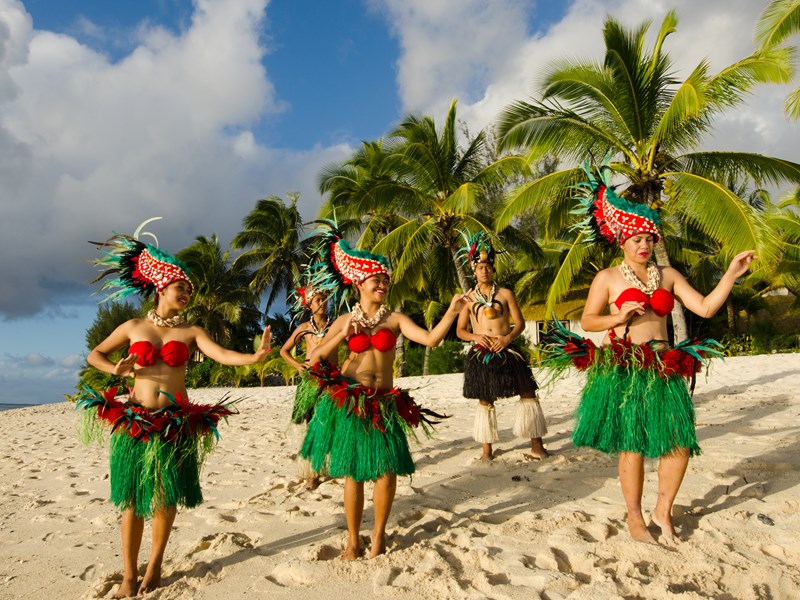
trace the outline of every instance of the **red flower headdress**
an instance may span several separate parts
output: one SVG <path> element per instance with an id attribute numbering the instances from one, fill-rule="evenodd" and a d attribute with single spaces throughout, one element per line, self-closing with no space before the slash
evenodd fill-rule
<path id="1" fill-rule="evenodd" d="M 103 270 L 91 283 L 112 275 L 118 275 L 113 279 L 106 280 L 98 291 L 113 290 L 104 300 L 122 298 L 135 293 L 147 296 L 156 291 L 161 291 L 170 284 L 176 281 L 186 281 L 193 290 L 187 266 L 181 261 L 153 245 L 138 240 L 141 235 L 150 235 L 158 243 L 156 238 L 152 233 L 142 231 L 145 225 L 162 217 L 154 217 L 143 222 L 131 236 L 116 234 L 104 243 L 89 242 L 99 247 L 104 256 L 91 262 Z"/>
<path id="2" fill-rule="evenodd" d="M 336 221 L 326 220 L 318 220 L 323 227 L 316 236 L 318 239 L 313 254 L 319 257 L 318 262 L 309 266 L 308 270 L 311 286 L 320 291 L 324 291 L 330 294 L 335 306 L 341 306 L 344 302 L 349 285 L 358 285 L 373 275 L 383 274 L 390 276 L 389 263 L 384 256 L 361 250 L 353 249 L 340 233 Z"/>
<path id="3" fill-rule="evenodd" d="M 575 227 L 587 234 L 590 242 L 605 242 L 612 247 L 616 244 L 622 245 L 627 239 L 638 233 L 648 233 L 653 235 L 656 242 L 660 239 L 660 218 L 656 211 L 643 204 L 631 202 L 617 195 L 611 183 L 612 172 L 607 163 L 596 169 L 590 169 L 588 163 L 583 163 L 588 180 L 577 185 L 584 193 L 578 198 L 580 204 L 576 212 L 586 212 L 589 216 Z"/>

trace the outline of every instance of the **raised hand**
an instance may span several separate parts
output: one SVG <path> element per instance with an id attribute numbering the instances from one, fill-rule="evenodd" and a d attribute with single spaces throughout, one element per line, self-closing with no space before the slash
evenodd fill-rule
<path id="1" fill-rule="evenodd" d="M 139 357 L 139 355 L 134 353 L 127 356 L 118 361 L 114 367 L 113 374 L 122 377 L 129 376 L 135 376 L 135 364 Z"/>
<path id="2" fill-rule="evenodd" d="M 261 339 L 261 342 L 254 355 L 256 362 L 260 362 L 265 359 L 267 355 L 271 352 L 271 326 L 267 325 L 264 329 Z"/>
<path id="3" fill-rule="evenodd" d="M 472 296 L 473 290 L 471 289 L 465 293 L 461 294 L 456 294 L 451 301 L 449 309 L 456 313 L 460 313 L 461 310 L 466 306 L 475 302 Z"/>
<path id="4" fill-rule="evenodd" d="M 737 278 L 738 278 L 745 274 L 749 268 L 752 261 L 758 258 L 755 254 L 755 250 L 747 250 L 749 251 L 744 251 L 736 255 L 732 260 L 727 270 L 727 272 Z"/>

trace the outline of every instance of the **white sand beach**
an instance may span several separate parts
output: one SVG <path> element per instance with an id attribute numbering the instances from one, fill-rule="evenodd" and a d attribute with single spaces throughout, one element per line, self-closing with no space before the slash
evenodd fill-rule
<path id="1" fill-rule="evenodd" d="M 345 539 L 342 480 L 325 480 L 317 490 L 307 491 L 297 479 L 294 460 L 299 438 L 288 422 L 294 387 L 195 391 L 193 401 L 211 403 L 227 391 L 242 399 L 240 413 L 221 426 L 222 439 L 202 472 L 205 502 L 200 508 L 180 511 L 166 553 L 163 587 L 145 596 L 153 599 L 326 598 L 540 598 L 549 599 L 645 598 L 800 599 L 800 354 L 732 358 L 715 362 L 710 374 L 699 376 L 694 397 L 702 455 L 692 460 L 674 510 L 677 529 L 684 541 L 677 550 L 632 542 L 628 537 L 614 459 L 591 450 L 574 448 L 569 441 L 581 378 L 577 373 L 541 391 L 550 431 L 545 440 L 554 457 L 540 462 L 525 459 L 529 442 L 512 438 L 513 400 L 497 403 L 501 434 L 496 461 L 486 465 L 476 460 L 481 448 L 470 438 L 475 405 L 461 396 L 462 375 L 406 378 L 399 381 L 423 404 L 453 416 L 438 427 L 435 438 L 412 445 L 418 472 L 411 478 L 401 478 L 389 526 L 389 551 L 374 560 L 338 561 Z M 107 448 L 81 446 L 75 434 L 78 419 L 69 403 L 0 412 L 0 599 L 109 598 L 121 577 L 119 514 L 108 501 Z M 646 465 L 645 507 L 655 503 L 656 461 Z M 368 541 L 372 515 L 369 499 L 362 533 Z M 149 526 L 139 560 L 143 568 L 149 552 Z"/>

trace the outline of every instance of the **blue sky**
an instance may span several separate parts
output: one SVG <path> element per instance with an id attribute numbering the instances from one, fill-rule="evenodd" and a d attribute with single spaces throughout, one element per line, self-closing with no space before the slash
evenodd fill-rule
<path id="1" fill-rule="evenodd" d="M 474 131 L 488 125 L 505 104 L 532 94 L 544 64 L 561 57 L 600 57 L 602 19 L 609 12 L 631 24 L 664 18 L 660 1 L 603 0 L 563 2 L 508 0 L 144 0 L 133 2 L 46 0 L 0 0 L 0 251 L 4 257 L 0 275 L 0 402 L 53 402 L 71 391 L 85 351 L 84 333 L 97 311 L 88 282 L 92 277 L 88 239 L 104 239 L 112 229 L 128 231 L 150 216 L 164 216 L 154 227 L 163 248 L 175 252 L 198 236 L 216 232 L 226 244 L 258 198 L 300 191 L 302 212 L 312 218 L 320 201 L 315 179 L 323 166 L 345 159 L 361 141 L 380 137 L 408 112 L 429 114 L 440 122 L 452 98 L 458 98 L 459 117 Z M 752 48 L 750 32 L 762 6 L 748 0 L 675 1 L 680 27 L 667 46 L 680 68 L 689 69 L 706 56 L 717 69 L 746 55 Z M 786 124 L 779 109 L 786 90 L 774 88 L 756 93 L 748 109 L 722 119 L 709 146 L 751 150 L 798 160 L 797 127 Z"/>

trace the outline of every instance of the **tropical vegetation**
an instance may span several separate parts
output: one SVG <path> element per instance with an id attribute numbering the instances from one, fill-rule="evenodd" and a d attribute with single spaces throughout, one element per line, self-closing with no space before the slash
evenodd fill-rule
<path id="1" fill-rule="evenodd" d="M 501 233 L 518 215 L 534 211 L 542 216 L 546 240 L 551 249 L 560 249 L 559 267 L 553 274 L 547 300 L 550 310 L 564 296 L 586 264 L 598 261 L 597 250 L 586 247 L 582 236 L 571 231 L 574 184 L 584 178 L 583 160 L 596 164 L 607 162 L 619 181 L 619 193 L 629 200 L 660 209 L 667 241 L 656 246 L 658 264 L 670 265 L 669 239 L 680 240 L 690 226 L 719 244 L 725 258 L 754 247 L 766 264 L 779 260 L 783 250 L 777 235 L 755 208 L 724 183 L 747 176 L 760 185 L 800 183 L 800 165 L 781 159 L 748 152 L 701 150 L 715 118 L 739 105 L 748 91 L 757 83 L 786 83 L 792 74 L 790 49 L 770 45 L 713 74 L 707 61 L 702 59 L 684 81 L 677 80 L 665 43 L 678 26 L 674 10 L 665 16 L 651 49 L 645 45 L 649 22 L 630 30 L 612 17 L 607 18 L 603 31 L 606 52 L 602 63 L 582 60 L 558 61 L 547 70 L 540 98 L 511 103 L 500 116 L 496 125 L 500 148 L 522 150 L 530 162 L 546 155 L 556 156 L 566 167 L 530 180 L 513 191 L 495 223 Z M 678 304 L 673 316 L 677 340 L 687 337 L 681 312 Z"/>

